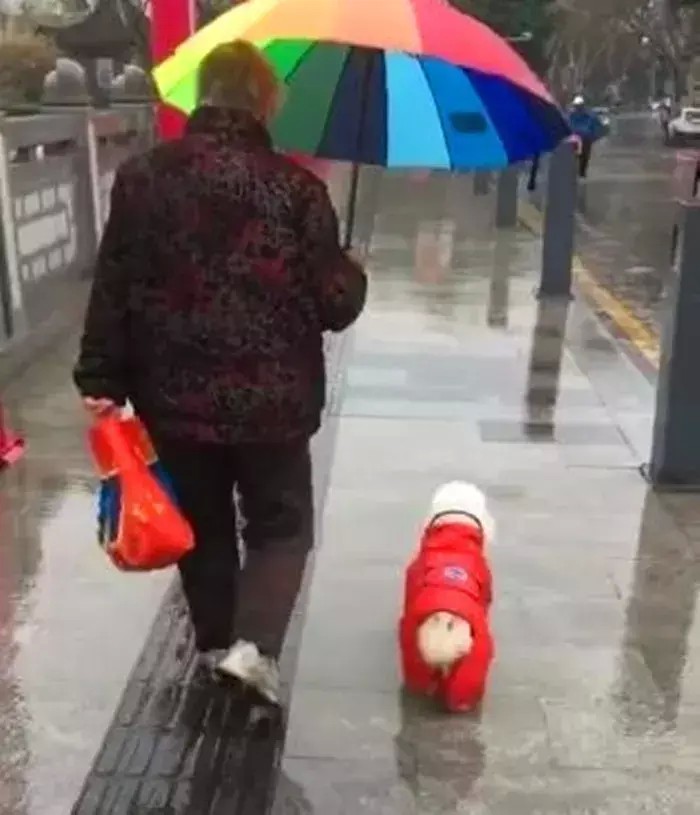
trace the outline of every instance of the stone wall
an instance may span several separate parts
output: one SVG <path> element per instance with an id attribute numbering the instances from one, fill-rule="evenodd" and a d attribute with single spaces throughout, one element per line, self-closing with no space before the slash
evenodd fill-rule
<path id="1" fill-rule="evenodd" d="M 89 271 L 109 210 L 109 198 L 116 169 L 128 156 L 149 146 L 153 137 L 152 111 L 148 106 L 131 106 L 102 112 L 83 110 L 16 118 L 0 118 L 0 349 L 11 340 L 32 331 L 45 319 L 52 306 L 52 291 L 67 277 L 76 277 Z"/>

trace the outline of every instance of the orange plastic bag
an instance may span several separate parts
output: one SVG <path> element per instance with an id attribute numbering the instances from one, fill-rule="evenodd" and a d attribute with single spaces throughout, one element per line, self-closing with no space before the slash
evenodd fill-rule
<path id="1" fill-rule="evenodd" d="M 101 480 L 98 517 L 100 543 L 117 568 L 127 571 L 152 571 L 173 565 L 194 548 L 194 536 L 190 526 L 177 508 L 175 498 L 165 473 L 158 461 L 146 430 L 138 419 L 105 418 L 98 421 L 90 431 L 89 442 Z"/>

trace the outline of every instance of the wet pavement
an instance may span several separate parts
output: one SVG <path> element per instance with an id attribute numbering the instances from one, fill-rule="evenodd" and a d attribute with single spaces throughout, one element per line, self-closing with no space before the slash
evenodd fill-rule
<path id="1" fill-rule="evenodd" d="M 672 182 L 677 150 L 663 146 L 658 124 L 648 114 L 625 114 L 613 120 L 612 136 L 597 146 L 591 166 L 589 178 L 580 185 L 578 251 L 586 266 L 600 283 L 626 305 L 652 331 L 657 334 L 663 315 L 666 291 L 671 277 L 671 242 L 675 213 Z"/>
<path id="2" fill-rule="evenodd" d="M 147 634 L 169 577 L 165 575 L 126 577 L 112 569 L 97 546 L 93 472 L 83 442 L 85 423 L 68 375 L 74 356 L 74 338 L 58 343 L 1 394 L 12 423 L 29 441 L 24 460 L 0 474 L 0 814 L 5 815 L 66 815 L 79 792 L 113 714 L 113 710 Z"/>
<path id="3" fill-rule="evenodd" d="M 700 628 L 695 624 L 700 536 L 700 498 L 690 495 L 654 496 L 638 471 L 648 454 L 654 388 L 582 302 L 536 301 L 539 241 L 525 230 L 494 232 L 492 198 L 473 198 L 471 179 L 413 179 L 365 174 L 358 228 L 370 240 L 372 282 L 368 311 L 345 341 L 331 345 L 331 394 L 324 429 L 315 442 L 319 545 L 286 641 L 283 663 L 289 716 L 261 718 L 247 701 L 212 688 L 193 673 L 191 643 L 178 591 L 168 588 L 170 576 L 126 577 L 113 572 L 94 544 L 93 475 L 80 441 L 84 427 L 68 379 L 73 341 L 64 342 L 27 371 L 3 397 L 31 443 L 24 462 L 0 476 L 0 584 L 3 590 L 0 662 L 0 814 L 5 815 L 226 814 L 279 815 L 615 814 L 700 812 Z M 402 580 L 431 492 L 442 480 L 473 479 L 487 490 L 500 529 L 491 554 L 497 592 L 493 617 L 498 653 L 484 707 L 472 716 L 446 717 L 427 702 L 403 696 L 397 671 L 396 635 Z"/>
<path id="4" fill-rule="evenodd" d="M 494 234 L 489 227 L 493 210 L 485 199 L 475 203 L 464 185 L 417 184 L 394 178 L 383 183 L 372 251 L 372 280 L 370 308 L 353 335 L 340 406 L 337 446 L 294 685 L 287 738 L 274 812 L 330 815 L 539 814 L 700 812 L 700 685 L 700 638 L 695 609 L 700 499 L 693 496 L 655 497 L 637 469 L 647 458 L 653 390 L 648 381 L 623 354 L 583 302 L 536 302 L 537 243 L 525 232 Z M 497 588 L 494 615 L 497 658 L 484 708 L 469 717 L 447 717 L 428 702 L 405 697 L 400 691 L 395 636 L 405 566 L 413 549 L 430 494 L 438 483 L 457 477 L 474 480 L 487 490 L 500 528 L 491 555 Z"/>

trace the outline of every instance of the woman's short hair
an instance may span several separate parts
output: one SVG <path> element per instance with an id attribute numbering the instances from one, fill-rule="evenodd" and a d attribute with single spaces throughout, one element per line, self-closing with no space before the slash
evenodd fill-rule
<path id="1" fill-rule="evenodd" d="M 280 85 L 273 68 L 261 52 L 248 41 L 238 40 L 217 46 L 201 62 L 198 75 L 198 96 L 200 104 L 207 104 L 250 112 L 257 117 L 265 119 L 276 112 L 280 94 Z"/>

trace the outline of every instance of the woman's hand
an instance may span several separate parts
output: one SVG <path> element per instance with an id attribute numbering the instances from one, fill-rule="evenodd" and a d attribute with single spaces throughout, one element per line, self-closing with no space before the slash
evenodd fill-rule
<path id="1" fill-rule="evenodd" d="M 85 397 L 83 400 L 83 405 L 87 412 L 95 419 L 105 418 L 118 412 L 119 408 L 113 401 L 107 398 L 99 398 Z"/>

